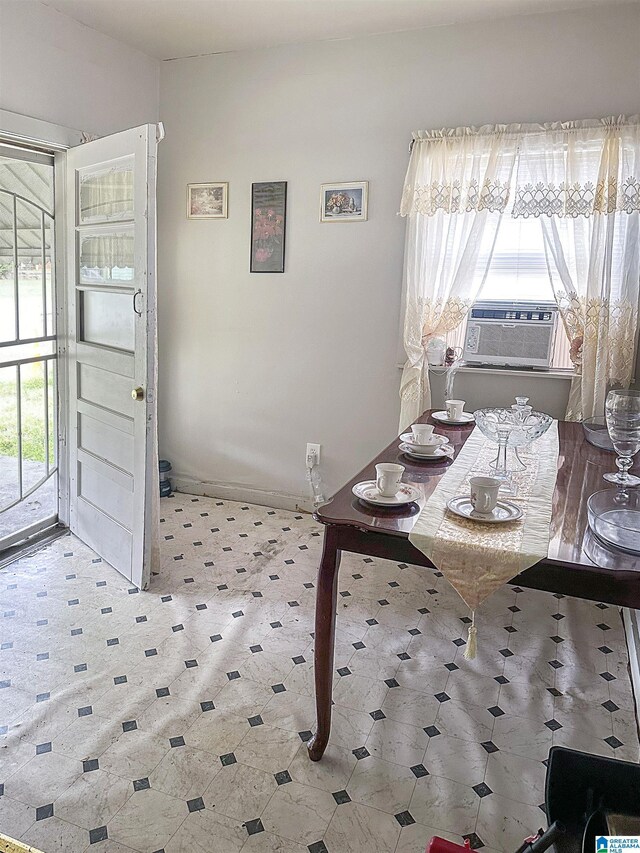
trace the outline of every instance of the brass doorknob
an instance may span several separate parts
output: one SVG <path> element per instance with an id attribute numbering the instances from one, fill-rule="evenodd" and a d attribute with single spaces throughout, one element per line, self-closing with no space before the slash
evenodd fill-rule
<path id="1" fill-rule="evenodd" d="M 132 390 L 131 395 L 134 401 L 140 401 L 144 400 L 144 391 L 142 387 L 137 387 Z"/>

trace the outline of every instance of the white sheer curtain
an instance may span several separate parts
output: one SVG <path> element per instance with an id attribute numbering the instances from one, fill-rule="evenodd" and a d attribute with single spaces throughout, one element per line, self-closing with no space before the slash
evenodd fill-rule
<path id="1" fill-rule="evenodd" d="M 640 295 L 640 125 L 637 117 L 627 120 L 621 118 L 598 121 L 547 125 L 536 132 L 523 134 L 518 164 L 513 216 L 539 216 L 545 240 L 552 286 L 571 345 L 571 354 L 575 369 L 566 417 L 574 420 L 603 415 L 607 390 L 614 385 L 628 387 L 633 377 L 638 327 L 638 310 Z"/>
<path id="2" fill-rule="evenodd" d="M 400 428 L 404 429 L 430 406 L 431 399 L 425 348 L 430 338 L 443 336 L 460 325 L 478 294 L 489 265 L 501 217 L 508 203 L 518 139 L 508 126 L 461 129 L 414 133 L 411 156 L 404 187 L 401 214 L 407 217 L 404 282 L 406 306 L 404 329 L 404 343 L 407 359 L 402 376 Z"/>

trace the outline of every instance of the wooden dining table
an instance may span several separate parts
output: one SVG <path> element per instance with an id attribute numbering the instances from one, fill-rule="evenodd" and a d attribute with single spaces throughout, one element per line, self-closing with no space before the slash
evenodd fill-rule
<path id="1" fill-rule="evenodd" d="M 446 435 L 454 449 L 453 459 L 437 462 L 412 459 L 400 451 L 398 437 L 337 492 L 333 498 L 316 511 L 314 518 L 324 526 L 324 541 L 317 582 L 315 622 L 315 689 L 317 722 L 316 731 L 307 744 L 310 758 L 316 762 L 322 757 L 330 736 L 336 607 L 340 558 L 343 551 L 430 568 L 435 567 L 408 539 L 422 508 L 472 432 L 474 424 L 466 426 L 443 425 L 432 418 L 429 409 L 416 422 L 434 424 L 436 433 Z M 547 557 L 513 578 L 510 584 L 632 608 L 640 608 L 640 557 L 609 549 L 593 536 L 588 526 L 587 501 L 590 495 L 601 489 L 615 487 L 603 480 L 603 473 L 616 470 L 614 455 L 587 442 L 580 422 L 559 422 L 559 452 Z M 403 481 L 417 487 L 422 495 L 417 501 L 395 510 L 365 504 L 352 494 L 352 486 L 361 481 L 375 479 L 375 465 L 382 462 L 396 462 L 406 466 Z"/>

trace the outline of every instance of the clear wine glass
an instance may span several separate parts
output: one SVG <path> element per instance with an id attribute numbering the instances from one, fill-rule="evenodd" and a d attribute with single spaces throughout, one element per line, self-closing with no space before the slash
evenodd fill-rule
<path id="1" fill-rule="evenodd" d="M 611 390 L 606 398 L 605 412 L 608 431 L 615 451 L 618 455 L 616 462 L 618 472 L 605 474 L 603 479 L 621 486 L 635 486 L 640 485 L 640 477 L 628 473 L 633 463 L 633 457 L 640 449 L 640 391 L 622 390 Z"/>

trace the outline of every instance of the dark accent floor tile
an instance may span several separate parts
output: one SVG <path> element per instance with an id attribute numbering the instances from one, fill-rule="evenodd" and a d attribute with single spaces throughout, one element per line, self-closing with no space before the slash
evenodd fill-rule
<path id="1" fill-rule="evenodd" d="M 259 818 L 248 821 L 243 824 L 247 831 L 248 835 L 253 835 L 264 831 L 264 827 L 261 820 Z"/>
<path id="2" fill-rule="evenodd" d="M 485 845 L 481 838 L 474 832 L 462 836 L 464 840 L 468 840 L 470 846 L 472 850 L 482 849 Z"/>
<path id="3" fill-rule="evenodd" d="M 107 826 L 102 826 L 90 830 L 89 833 L 90 844 L 94 844 L 102 841 L 107 840 L 108 836 Z"/>
<path id="4" fill-rule="evenodd" d="M 36 821 L 40 821 L 52 817 L 54 814 L 54 803 L 50 803 L 45 805 L 37 807 L 36 810 Z"/>
<path id="5" fill-rule="evenodd" d="M 273 775 L 278 785 L 286 784 L 292 781 L 292 777 L 287 770 L 283 770 Z"/>
<path id="6" fill-rule="evenodd" d="M 332 795 L 338 805 L 345 804 L 352 801 L 350 797 L 346 790 L 340 790 L 342 791 L 333 792 Z"/>
<path id="7" fill-rule="evenodd" d="M 188 810 L 191 812 L 202 810 L 205 808 L 204 802 L 202 797 L 196 797 L 198 798 L 191 799 L 187 801 Z"/>

